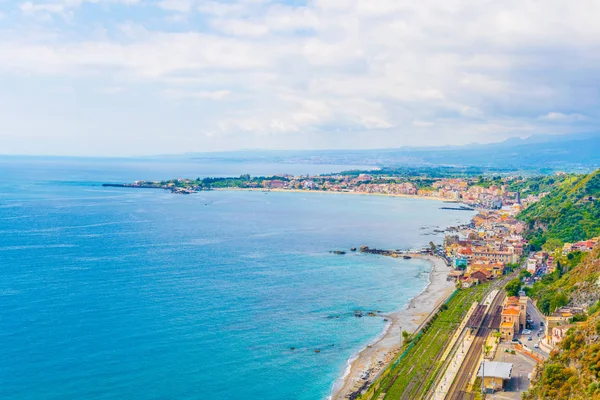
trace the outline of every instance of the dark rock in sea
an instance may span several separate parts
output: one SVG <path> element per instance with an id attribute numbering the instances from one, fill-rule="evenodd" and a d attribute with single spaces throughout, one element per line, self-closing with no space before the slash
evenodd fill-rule
<path id="1" fill-rule="evenodd" d="M 388 322 L 390 320 L 386 318 L 385 317 L 383 321 L 386 322 Z"/>
<path id="2" fill-rule="evenodd" d="M 339 255 L 343 255 L 347 253 L 345 251 L 341 251 L 337 250 L 332 252 L 334 253 L 333 254 Z"/>
<path id="3" fill-rule="evenodd" d="M 359 250 L 361 251 L 359 252 L 365 252 L 369 250 L 369 247 L 367 246 L 361 246 Z"/>
<path id="4" fill-rule="evenodd" d="M 317 349 L 315 349 L 314 352 L 316 353 L 320 353 L 321 350 Z"/>
<path id="5" fill-rule="evenodd" d="M 350 250 L 353 252 L 357 250 L 357 248 L 356 247 L 352 247 Z"/>
<path id="6" fill-rule="evenodd" d="M 405 259 L 410 259 L 413 257 L 406 255 L 402 257 Z"/>
<path id="7" fill-rule="evenodd" d="M 363 311 L 361 310 L 355 310 L 354 312 L 354 316 L 359 318 L 363 317 Z"/>
<path id="8" fill-rule="evenodd" d="M 367 316 L 372 317 L 374 317 L 378 315 L 374 312 L 369 312 L 368 311 Z"/>
<path id="9" fill-rule="evenodd" d="M 290 347 L 290 350 L 293 350 L 291 351 L 295 350 L 295 347 Z"/>

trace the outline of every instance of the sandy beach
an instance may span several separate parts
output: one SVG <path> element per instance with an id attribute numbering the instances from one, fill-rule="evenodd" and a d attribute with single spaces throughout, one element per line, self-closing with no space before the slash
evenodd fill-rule
<path id="1" fill-rule="evenodd" d="M 448 298 L 454 290 L 454 283 L 446 279 L 450 269 L 441 258 L 428 255 L 409 254 L 415 258 L 426 259 L 432 263 L 432 268 L 429 280 L 429 284 L 424 291 L 411 300 L 407 308 L 383 316 L 390 321 L 382 335 L 375 341 L 362 350 L 349 364 L 344 376 L 337 380 L 334 384 L 331 399 L 336 400 L 347 399 L 349 395 L 359 389 L 366 380 L 371 381 L 388 365 L 399 352 L 402 340 L 402 330 L 414 333 L 433 310 Z"/>
<path id="2" fill-rule="evenodd" d="M 269 192 L 279 192 L 286 193 L 284 192 L 297 193 L 319 193 L 324 194 L 355 195 L 378 196 L 407 198 L 431 200 L 446 202 L 459 203 L 453 199 L 431 196 L 424 196 L 404 194 L 371 193 L 366 192 L 346 191 L 327 191 L 313 190 L 291 189 L 275 189 L 253 188 L 217 188 L 211 190 L 222 191 L 256 191 L 268 193 Z"/>

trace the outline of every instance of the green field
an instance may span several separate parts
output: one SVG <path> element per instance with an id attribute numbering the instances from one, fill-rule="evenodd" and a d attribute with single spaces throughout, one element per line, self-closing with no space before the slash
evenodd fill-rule
<path id="1" fill-rule="evenodd" d="M 441 367 L 439 360 L 454 331 L 462 320 L 474 301 L 480 301 L 489 285 L 485 284 L 469 289 L 457 291 L 447 303 L 447 309 L 439 311 L 432 321 L 427 325 L 423 329 L 380 379 L 372 387 L 361 399 L 378 399 L 381 394 L 385 394 L 385 399 L 412 399 L 423 398 L 433 383 Z"/>

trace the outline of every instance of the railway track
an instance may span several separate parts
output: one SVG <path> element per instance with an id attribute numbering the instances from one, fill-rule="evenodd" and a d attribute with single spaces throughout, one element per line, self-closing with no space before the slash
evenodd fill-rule
<path id="1" fill-rule="evenodd" d="M 489 311 L 483 319 L 481 326 L 476 332 L 474 340 L 460 369 L 459 373 L 453 382 L 445 399 L 456 400 L 472 399 L 473 394 L 466 392 L 467 386 L 478 367 L 481 355 L 481 349 L 488 335 L 492 329 L 493 324 L 498 320 L 498 313 L 501 313 L 501 305 L 504 299 L 505 295 L 502 291 L 497 295 L 488 309 Z"/>

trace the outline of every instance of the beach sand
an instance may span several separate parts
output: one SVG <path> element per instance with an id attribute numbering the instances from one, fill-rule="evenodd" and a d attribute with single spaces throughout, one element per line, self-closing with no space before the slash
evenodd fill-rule
<path id="1" fill-rule="evenodd" d="M 431 196 L 424 196 L 404 194 L 373 193 L 366 192 L 346 191 L 332 191 L 310 190 L 298 189 L 258 188 L 216 188 L 215 191 L 255 191 L 269 193 L 267 192 L 283 193 L 287 192 L 292 193 L 309 193 L 332 194 L 336 194 L 340 195 L 344 194 L 372 196 L 395 197 L 431 200 L 454 203 L 460 203 L 453 199 Z"/>
<path id="2" fill-rule="evenodd" d="M 386 368 L 399 352 L 401 346 L 403 329 L 413 334 L 420 327 L 421 323 L 451 295 L 455 288 L 454 283 L 447 280 L 447 275 L 450 269 L 441 258 L 428 255 L 409 254 L 415 258 L 425 259 L 431 262 L 433 266 L 430 275 L 430 282 L 426 289 L 410 301 L 408 308 L 383 316 L 390 321 L 382 335 L 375 341 L 362 350 L 354 359 L 350 360 L 344 376 L 334 383 L 331 399 L 336 400 L 347 399 L 350 394 L 357 391 L 367 380 L 371 382 Z"/>

